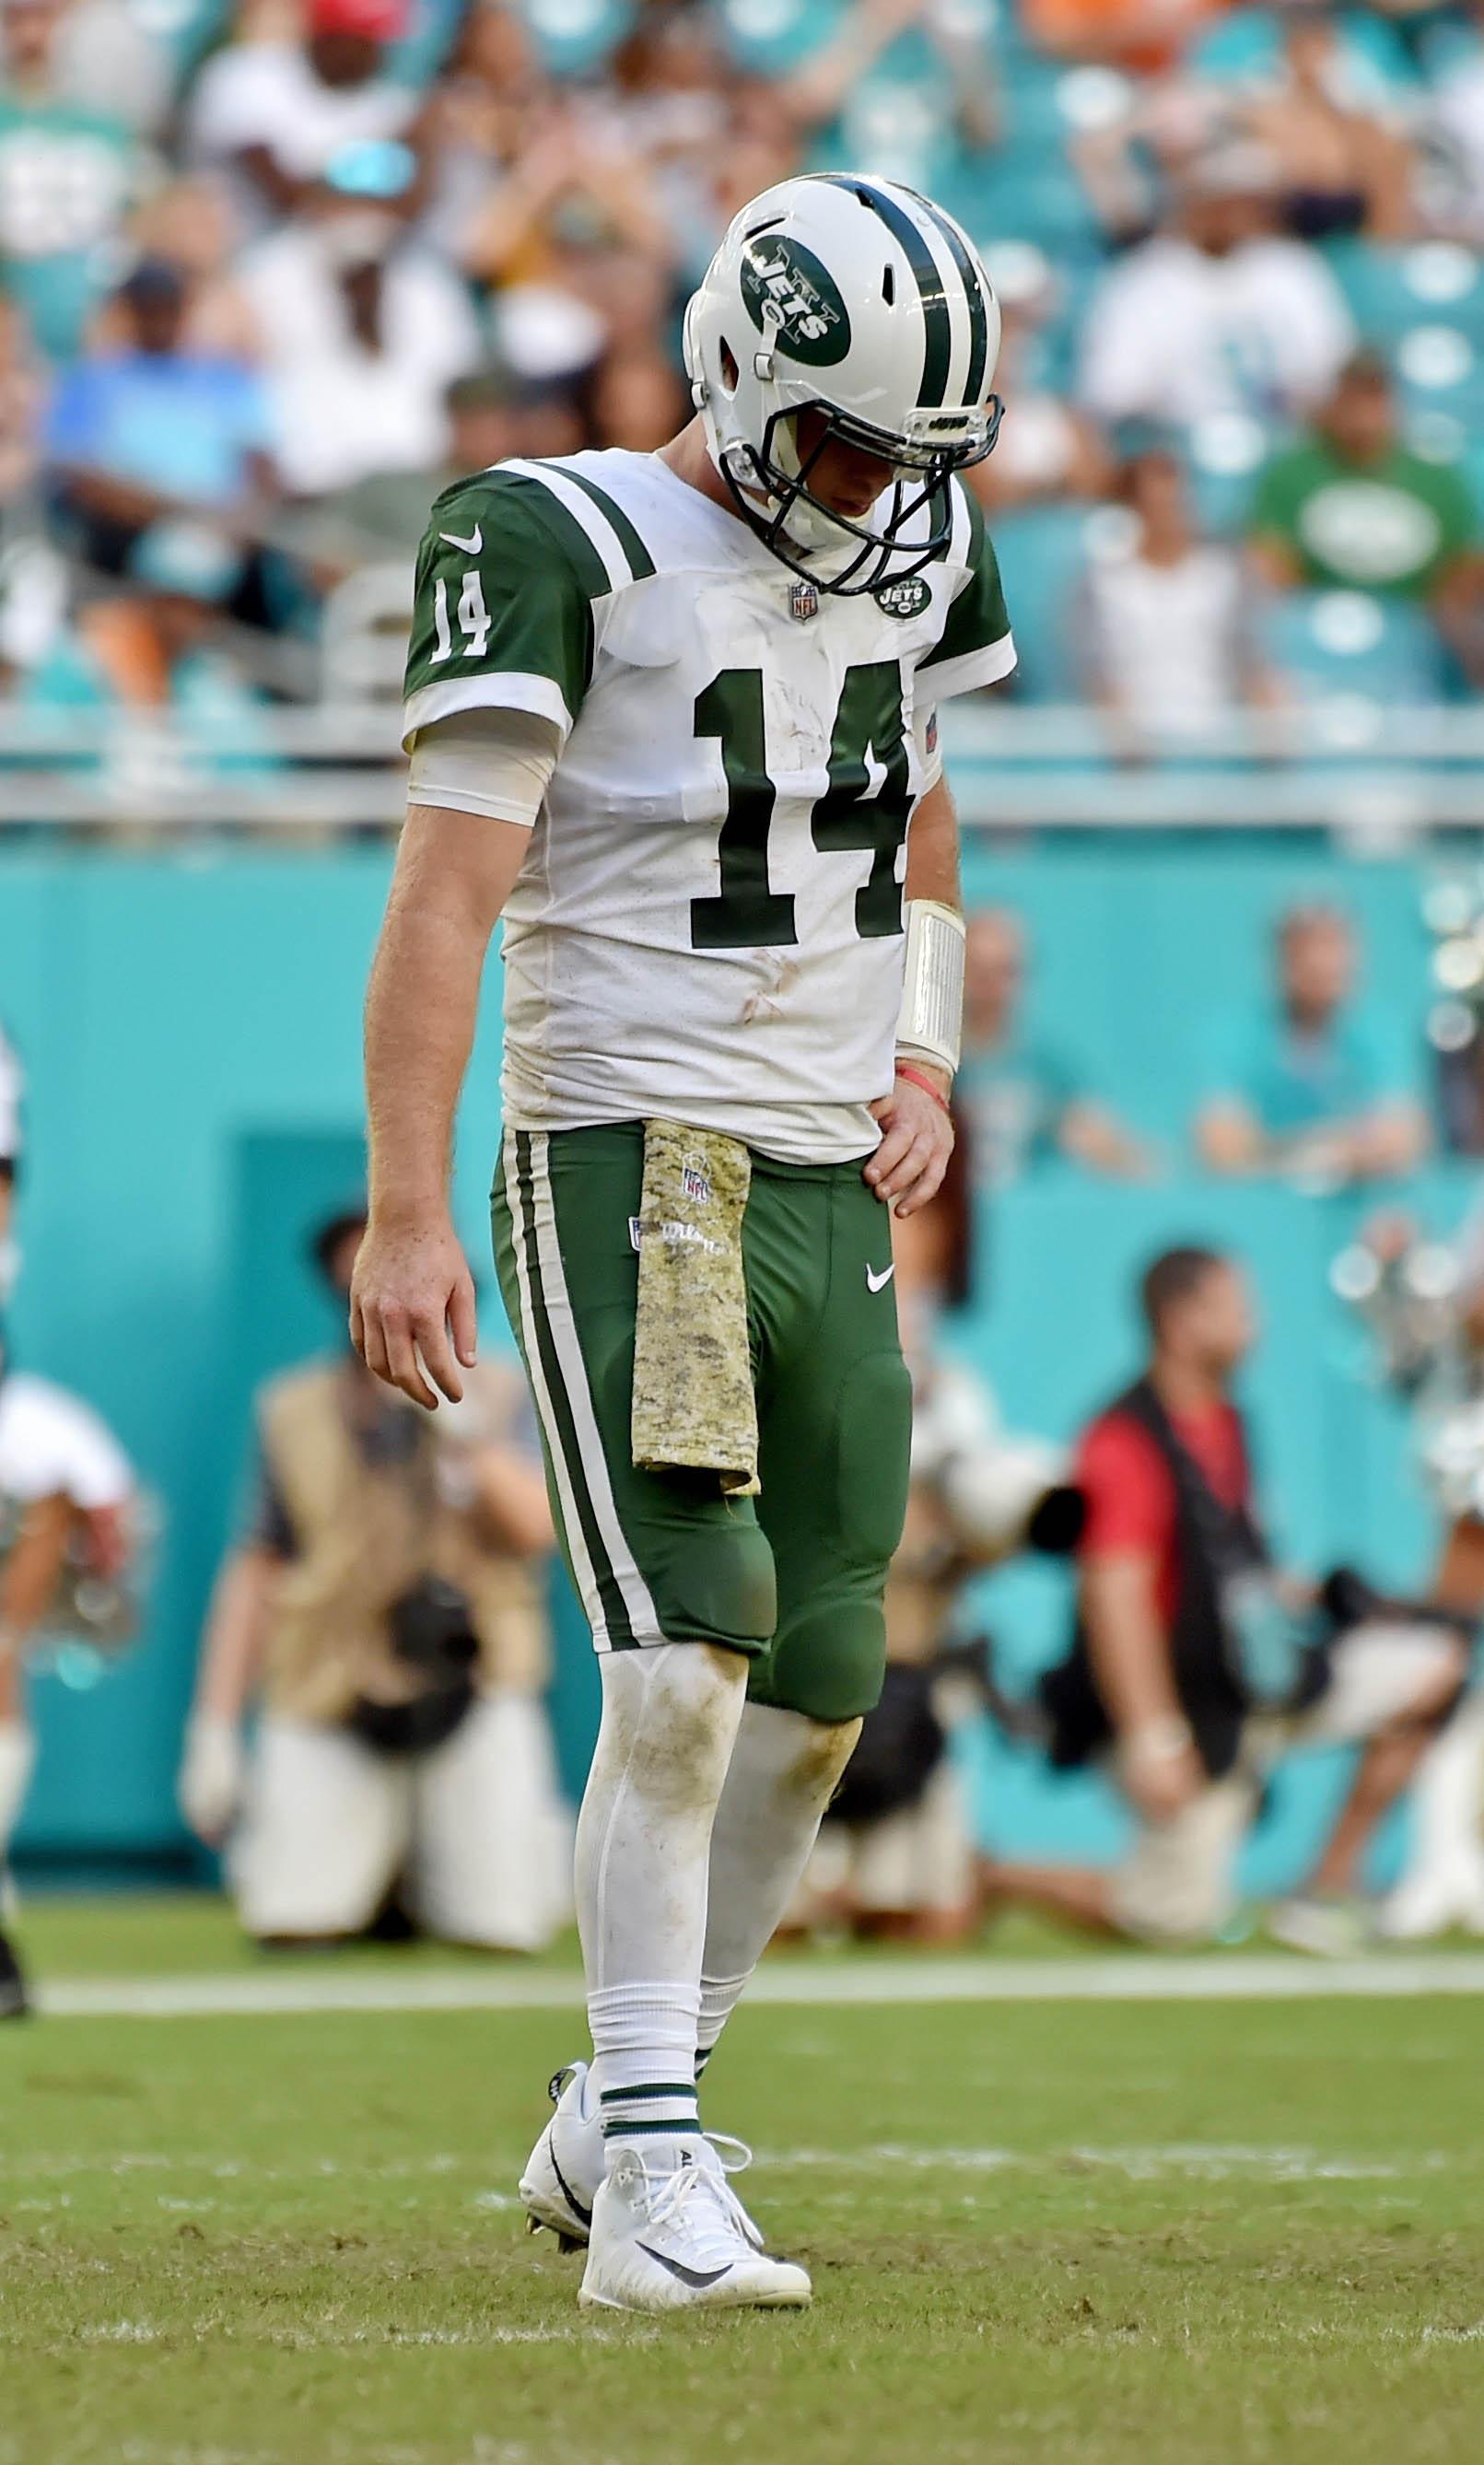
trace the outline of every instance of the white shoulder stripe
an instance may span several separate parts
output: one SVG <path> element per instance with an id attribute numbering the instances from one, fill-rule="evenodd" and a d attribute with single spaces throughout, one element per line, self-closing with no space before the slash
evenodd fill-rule
<path id="1" fill-rule="evenodd" d="M 515 457 L 500 466 L 502 470 L 536 481 L 547 489 L 567 513 L 583 529 L 609 574 L 609 589 L 618 589 L 635 579 L 632 566 L 611 523 L 590 497 L 555 465 Z"/>
<path id="2" fill-rule="evenodd" d="M 970 561 L 972 543 L 972 520 L 966 495 L 966 482 L 959 478 L 950 482 L 952 509 L 952 529 L 948 551 L 948 562 L 967 567 Z"/>

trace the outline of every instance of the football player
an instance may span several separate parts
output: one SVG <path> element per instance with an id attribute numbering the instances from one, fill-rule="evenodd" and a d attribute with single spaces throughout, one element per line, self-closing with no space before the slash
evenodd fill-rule
<path id="1" fill-rule="evenodd" d="M 457 1394 L 476 1342 L 473 1287 L 447 1211 L 448 1150 L 488 938 L 504 917 L 504 1132 L 492 1206 L 500 1283 L 535 1393 L 565 1552 L 602 1658 L 603 1721 L 579 1823 L 576 1881 L 594 2060 L 569 2067 L 521 2185 L 531 2218 L 587 2247 L 582 2300 L 630 2310 L 808 2301 L 805 2270 L 769 2254 L 698 2120 L 698 2078 L 793 1891 L 883 1671 L 883 1578 L 902 1527 L 911 1393 L 897 1338 L 888 1213 L 923 1207 L 945 1168 L 963 988 L 956 820 L 937 751 L 938 702 L 1006 677 L 1014 658 L 993 552 L 962 473 L 994 443 L 999 311 L 981 262 L 959 224 L 913 191 L 877 178 L 808 176 L 770 189 L 735 219 L 687 312 L 684 350 L 697 415 L 665 449 L 504 462 L 440 496 L 420 556 L 406 715 L 410 806 L 367 998 L 372 1211 L 352 1291 L 352 1330 L 370 1366 L 426 1407 Z M 743 1162 L 742 1378 L 756 1423 L 759 1494 L 636 1459 L 635 1321 L 653 1235 L 696 1247 L 697 1225 L 644 1216 L 650 1133 L 667 1123 L 696 1136 L 684 1194 L 699 1206 L 724 1155 Z M 681 1373 L 682 1408 L 708 1377 Z"/>
<path id="2" fill-rule="evenodd" d="M 7 1850 L 26 1795 L 34 1753 L 23 1685 L 25 1653 L 73 1601 L 79 1582 L 104 1606 L 128 1571 L 132 1546 L 129 1510 L 137 1504 L 135 1474 L 112 1433 L 91 1408 L 63 1388 L 12 1366 L 0 1325 L 0 1921 L 8 1915 Z M 24 2015 L 28 2000 L 18 1960 L 4 1931 L 0 1929 L 0 2019 Z"/>

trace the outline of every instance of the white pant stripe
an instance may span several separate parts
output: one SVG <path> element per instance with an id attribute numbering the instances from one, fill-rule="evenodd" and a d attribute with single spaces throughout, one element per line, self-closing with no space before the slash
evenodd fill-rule
<path id="1" fill-rule="evenodd" d="M 533 1210 L 543 1305 L 556 1350 L 566 1405 L 576 1432 L 592 1510 L 627 1609 L 635 1644 L 656 1644 L 664 1640 L 652 1596 L 628 1545 L 616 1509 L 564 1273 L 549 1178 L 547 1134 L 535 1131 L 529 1136 Z"/>
<path id="2" fill-rule="evenodd" d="M 602 1652 L 611 1647 L 602 1599 L 587 1544 L 543 1363 L 525 1256 L 526 1222 L 514 1131 L 506 1130 L 503 1141 L 504 1187 L 512 1220 L 512 1239 L 520 1299 L 525 1357 L 538 1410 L 554 1472 L 571 1560 L 585 1613 L 591 1628 L 595 1650 Z"/>

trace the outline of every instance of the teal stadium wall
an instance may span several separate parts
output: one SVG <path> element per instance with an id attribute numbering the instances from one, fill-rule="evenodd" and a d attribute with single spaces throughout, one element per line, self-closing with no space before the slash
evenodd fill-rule
<path id="1" fill-rule="evenodd" d="M 143 1648 L 94 1691 L 77 1693 L 48 1675 L 34 1685 L 43 1753 L 19 1845 L 28 1865 L 68 1870 L 185 1856 L 172 1784 L 197 1638 L 214 1566 L 240 1504 L 250 1390 L 256 1376 L 339 1336 L 300 1263 L 304 1230 L 360 1177 L 359 1003 L 390 861 L 379 845 L 326 852 L 36 853 L 33 846 L 0 857 L 0 1010 L 27 1061 L 29 1150 L 19 1222 L 26 1262 L 11 1320 L 16 1357 L 93 1399 L 117 1430 L 169 1515 Z M 1419 1583 L 1433 1542 L 1400 1411 L 1366 1382 L 1363 1344 L 1325 1288 L 1327 1263 L 1357 1220 L 1357 1204 L 1214 1187 L 1181 1166 L 1176 1179 L 1152 1189 L 1108 1188 L 1054 1167 L 1007 1196 L 984 1221 L 987 1302 L 963 1333 L 964 1347 L 994 1378 L 1010 1423 L 1065 1434 L 1134 1365 L 1129 1277 L 1153 1247 L 1186 1236 L 1232 1242 L 1252 1264 L 1271 1332 L 1249 1387 L 1274 1519 L 1291 1551 L 1313 1566 L 1352 1554 L 1388 1582 Z M 1007 855 L 981 841 L 968 858 L 970 898 L 1004 899 L 1026 914 L 1036 944 L 1033 1011 L 1086 1057 L 1098 1088 L 1180 1158 L 1205 1018 L 1259 989 L 1270 920 L 1295 895 L 1338 894 L 1362 922 L 1373 991 L 1422 1021 L 1428 955 L 1414 863 L 1341 864 L 1308 841 L 1102 838 Z M 971 1745 L 985 1834 L 1006 1849 L 1105 1850 L 1119 1820 L 1100 1785 L 1048 1781 L 1024 1755 L 984 1737 Z M 498 1123 L 498 969 L 492 967 L 458 1136 L 456 1218 L 482 1274 L 487 1337 L 507 1342 L 488 1263 L 486 1195 Z M 1061 1637 L 1067 1604 L 1057 1576 L 1016 1569 L 986 1582 L 975 1606 L 996 1626 L 1008 1670 L 1025 1677 Z M 1286 1781 L 1254 1853 L 1257 1881 L 1292 1866 L 1341 1776 L 1315 1762 Z M 568 1781 L 577 1784 L 593 1719 L 594 1680 L 572 1602 L 563 1596 L 556 1711 Z M 1453 1225 L 1470 1197 L 1469 1175 L 1438 1167 L 1413 1195 L 1431 1224 Z"/>

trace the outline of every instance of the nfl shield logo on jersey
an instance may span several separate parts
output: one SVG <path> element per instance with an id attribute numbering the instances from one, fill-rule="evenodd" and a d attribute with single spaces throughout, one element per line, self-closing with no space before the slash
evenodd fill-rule
<path id="1" fill-rule="evenodd" d="M 792 584 L 789 594 L 790 616 L 799 621 L 808 621 L 817 614 L 820 603 L 817 587 L 808 579 L 799 579 Z"/>

